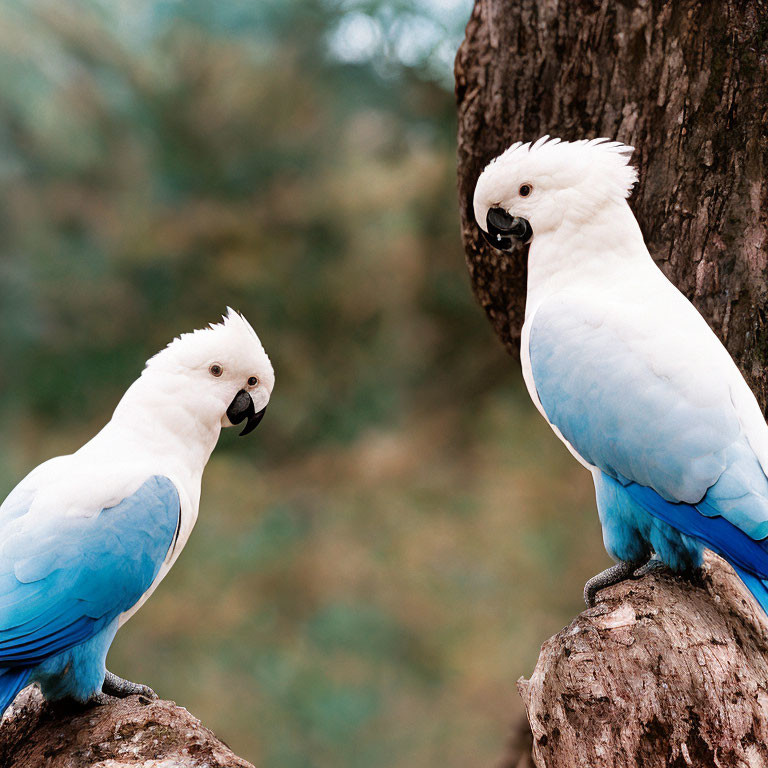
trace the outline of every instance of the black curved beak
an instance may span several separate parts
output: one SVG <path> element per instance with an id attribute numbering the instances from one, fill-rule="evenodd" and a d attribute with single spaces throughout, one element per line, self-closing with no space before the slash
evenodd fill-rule
<path id="1" fill-rule="evenodd" d="M 256 428 L 262 419 L 266 410 L 266 406 L 257 413 L 250 394 L 244 390 L 240 390 L 235 397 L 227 409 L 226 414 L 232 424 L 238 424 L 247 419 L 247 423 L 239 435 L 244 436 L 248 434 Z"/>
<path id="2" fill-rule="evenodd" d="M 528 242 L 533 234 L 530 223 L 522 217 L 513 217 L 506 211 L 499 207 L 489 209 L 486 220 L 487 231 L 481 230 L 483 236 L 493 247 L 506 252 L 514 250 L 513 239 L 523 243 Z"/>

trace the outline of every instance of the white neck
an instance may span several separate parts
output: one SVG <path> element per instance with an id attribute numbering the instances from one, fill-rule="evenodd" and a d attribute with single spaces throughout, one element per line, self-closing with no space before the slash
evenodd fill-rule
<path id="1" fill-rule="evenodd" d="M 546 296 L 587 280 L 592 287 L 617 271 L 626 271 L 653 264 L 635 217 L 624 199 L 604 206 L 587 221 L 570 221 L 567 217 L 557 229 L 534 236 L 529 252 L 526 317 L 530 316 Z"/>
<path id="2" fill-rule="evenodd" d="M 210 402 L 201 402 L 200 395 L 191 401 L 179 384 L 178 378 L 165 373 L 147 370 L 129 388 L 117 406 L 110 421 L 81 451 L 103 456 L 105 451 L 113 458 L 152 458 L 160 460 L 158 466 L 169 466 L 199 484 L 203 470 L 217 442 L 221 429 L 220 417 L 216 417 L 223 405 L 209 396 Z"/>

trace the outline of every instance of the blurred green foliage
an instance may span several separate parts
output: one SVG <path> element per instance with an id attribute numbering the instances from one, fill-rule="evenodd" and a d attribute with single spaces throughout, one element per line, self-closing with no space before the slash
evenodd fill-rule
<path id="1" fill-rule="evenodd" d="M 146 359 L 177 334 L 216 320 L 227 304 L 243 311 L 259 332 L 276 367 L 277 385 L 264 425 L 247 441 L 226 432 L 205 476 L 200 521 L 186 551 L 162 587 L 119 635 L 109 659 L 114 670 L 183 703 L 247 758 L 265 767 L 452 766 L 487 763 L 500 755 L 508 719 L 519 706 L 513 681 L 532 667 L 539 644 L 579 607 L 580 582 L 604 562 L 587 477 L 567 456 L 529 405 L 513 362 L 507 358 L 472 299 L 458 232 L 450 62 L 469 12 L 470 0 L 225 0 L 46 1 L 0 0 L 0 341 L 0 487 L 7 492 L 36 462 L 75 449 L 98 429 Z"/>

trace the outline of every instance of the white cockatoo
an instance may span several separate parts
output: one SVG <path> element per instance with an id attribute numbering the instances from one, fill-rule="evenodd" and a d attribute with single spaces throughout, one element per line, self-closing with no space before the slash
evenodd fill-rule
<path id="1" fill-rule="evenodd" d="M 512 250 L 514 241 L 529 242 L 527 300 L 520 348 L 524 379 L 534 404 L 575 457 L 592 473 L 605 546 L 618 564 L 587 582 L 584 596 L 591 605 L 598 590 L 632 575 L 654 556 L 677 572 L 699 566 L 703 547 L 711 549 L 729 561 L 764 610 L 768 610 L 768 429 L 757 401 L 727 351 L 698 312 L 654 264 L 627 200 L 638 174 L 629 161 L 633 148 L 604 139 L 565 142 L 545 137 L 532 144 L 516 143 L 487 166 L 477 181 L 474 198 L 475 219 L 489 243 L 502 250 Z"/>
<path id="2" fill-rule="evenodd" d="M 141 375 L 124 394 L 107 426 L 75 453 L 46 461 L 24 478 L 0 507 L 0 712 L 4 711 L 24 685 L 37 681 L 47 699 L 70 697 L 83 703 L 103 693 L 120 696 L 138 693 L 154 695 L 150 688 L 126 681 L 106 671 L 106 654 L 118 628 L 143 604 L 172 566 L 186 542 L 197 518 L 203 470 L 223 428 L 246 421 L 241 435 L 252 431 L 262 418 L 274 386 L 274 370 L 256 334 L 244 317 L 230 309 L 221 323 L 180 336 L 148 361 Z"/>

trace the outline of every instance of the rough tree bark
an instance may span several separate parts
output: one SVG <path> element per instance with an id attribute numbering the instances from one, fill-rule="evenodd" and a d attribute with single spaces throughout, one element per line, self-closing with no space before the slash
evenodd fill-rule
<path id="1" fill-rule="evenodd" d="M 18 696 L 0 724 L 0 768 L 127 768 L 131 766 L 146 768 L 254 768 L 251 764 L 238 757 L 185 709 L 169 701 L 145 699 L 139 696 L 111 700 L 106 704 L 86 708 L 62 705 L 47 705 L 35 687 L 29 687 Z"/>
<path id="2" fill-rule="evenodd" d="M 599 605 L 581 614 L 567 627 L 545 643 L 531 679 L 517 682 L 533 731 L 533 755 L 536 765 L 551 768 L 649 766 L 755 768 L 768 765 L 768 623 L 744 586 L 725 563 L 712 554 L 694 583 L 663 573 L 635 582 L 626 582 L 606 591 Z"/>
<path id="3" fill-rule="evenodd" d="M 524 309 L 527 248 L 512 256 L 492 250 L 479 235 L 471 211 L 475 180 L 487 162 L 514 141 L 548 134 L 566 139 L 606 136 L 634 145 L 640 180 L 630 201 L 655 261 L 702 313 L 733 355 L 766 412 L 768 383 L 768 3 L 764 0 L 656 0 L 613 2 L 605 0 L 477 0 L 455 66 L 459 122 L 458 171 L 462 231 L 473 288 L 502 342 L 516 355 Z M 723 765 L 768 765 L 766 639 L 746 600 L 724 564 L 711 564 L 703 585 L 697 588 L 656 575 L 608 592 L 605 605 L 587 612 L 544 646 L 534 676 L 520 687 L 533 728 L 535 764 L 548 766 Z M 694 630 L 706 626 L 708 637 Z"/>

